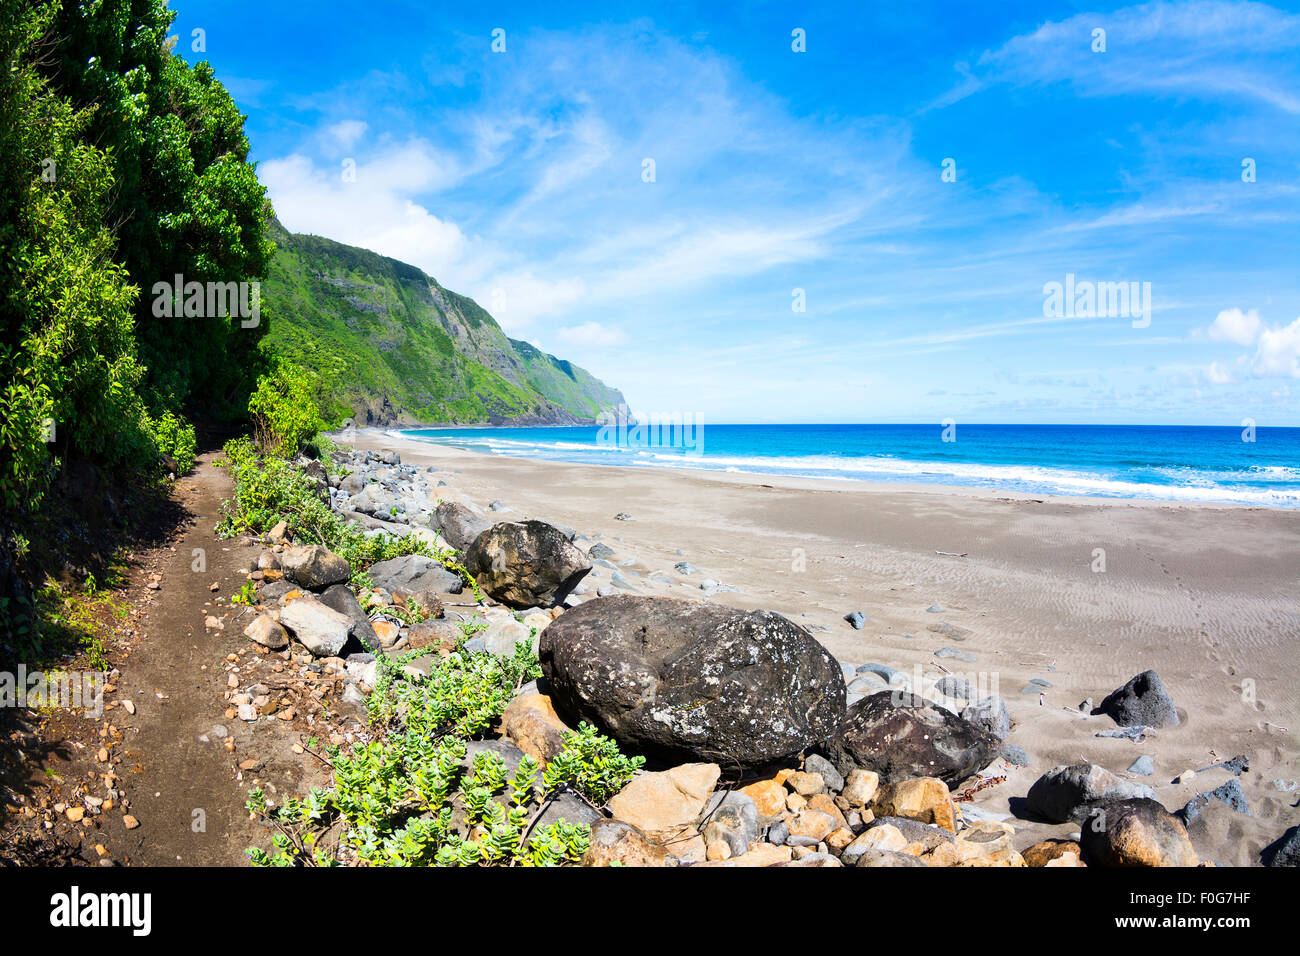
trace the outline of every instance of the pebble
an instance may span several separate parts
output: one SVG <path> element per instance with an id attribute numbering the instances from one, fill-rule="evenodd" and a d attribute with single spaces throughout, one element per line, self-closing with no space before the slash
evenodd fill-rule
<path id="1" fill-rule="evenodd" d="M 853 611 L 845 616 L 844 620 L 848 622 L 854 629 L 861 630 L 864 626 L 867 619 L 864 613 L 860 611 Z"/>
<path id="2" fill-rule="evenodd" d="M 931 606 L 926 609 L 928 613 L 943 613 L 945 610 L 943 606 L 935 604 Z"/>
<path id="3" fill-rule="evenodd" d="M 935 656 L 942 659 L 953 659 L 969 663 L 976 662 L 978 658 L 976 654 L 950 647 L 944 647 L 935 652 Z"/>
<path id="4" fill-rule="evenodd" d="M 1138 774 L 1144 776 L 1148 776 L 1154 774 L 1154 764 L 1151 755 L 1141 755 L 1127 768 L 1129 772 Z"/>

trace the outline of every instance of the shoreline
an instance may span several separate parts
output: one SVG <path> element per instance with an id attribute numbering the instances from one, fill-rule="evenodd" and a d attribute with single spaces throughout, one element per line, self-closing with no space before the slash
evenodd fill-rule
<path id="1" fill-rule="evenodd" d="M 978 489 L 787 478 L 627 466 L 611 467 L 486 454 L 372 429 L 334 438 L 361 450 L 396 451 L 404 463 L 435 469 L 438 497 L 459 501 L 497 522 L 538 519 L 576 529 L 583 551 L 600 541 L 616 552 L 583 579 L 595 591 L 710 601 L 745 610 L 774 610 L 803 627 L 843 663 L 882 665 L 928 683 L 950 673 L 995 690 L 1006 702 L 1014 725 L 1007 742 L 1029 753 L 1029 767 L 1007 766 L 1004 780 L 962 807 L 1014 823 L 1020 843 L 1067 836 L 1078 828 L 1024 820 L 1014 813 L 1031 784 L 1054 766 L 1089 760 L 1128 782 L 1147 784 L 1170 811 L 1226 781 L 1226 770 L 1185 775 L 1241 753 L 1251 756 L 1251 772 L 1239 778 L 1253 814 L 1231 819 L 1233 838 L 1201 834 L 1202 856 L 1230 865 L 1257 865 L 1259 851 L 1295 821 L 1294 794 L 1272 785 L 1300 777 L 1300 688 L 1292 679 L 1300 645 L 1300 510 L 1017 495 Z M 1158 671 L 1183 720 L 1139 742 L 1097 736 L 1114 724 L 1079 711 L 1149 668 Z M 1155 775 L 1137 775 L 1128 768 L 1140 754 L 1154 758 Z M 860 631 L 844 620 L 854 610 L 866 616 Z M 705 578 L 722 586 L 714 592 L 699 588 Z"/>
<path id="2" fill-rule="evenodd" d="M 1026 492 L 980 486 L 939 483 L 797 476 L 670 466 L 652 467 L 629 464 L 596 464 L 536 458 L 519 455 L 493 455 L 492 458 L 510 458 L 542 464 L 557 464 L 631 471 L 647 474 L 671 473 L 686 476 L 709 478 L 722 482 L 763 487 L 777 487 L 804 490 L 849 491 L 857 493 L 882 493 L 897 492 L 944 495 L 957 495 L 996 500 L 1031 501 L 1040 503 L 1145 507 L 1177 509 L 1220 509 L 1277 512 L 1300 512 L 1300 508 L 1201 499 L 1175 500 L 1170 499 Z M 355 429 L 355 436 L 365 438 L 381 435 L 390 440 L 475 455 L 486 454 L 458 446 L 409 437 L 405 432 L 420 429 L 440 429 L 516 428 L 521 426 L 460 425 L 456 426 L 417 426 L 399 427 L 373 426 Z M 331 439 L 341 442 L 344 431 L 327 432 Z M 548 427 L 591 427 L 587 426 L 543 426 Z"/>

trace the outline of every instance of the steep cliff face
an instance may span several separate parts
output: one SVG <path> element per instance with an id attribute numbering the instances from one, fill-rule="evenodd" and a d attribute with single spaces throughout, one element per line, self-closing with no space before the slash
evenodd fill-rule
<path id="1" fill-rule="evenodd" d="M 278 248 L 262 291 L 263 316 L 270 324 L 264 347 L 318 373 L 321 405 L 334 420 L 352 415 L 359 424 L 480 423 L 532 425 L 585 423 L 623 402 L 623 396 L 584 370 L 505 334 L 491 315 L 472 300 L 446 289 L 413 265 L 320 237 L 289 233 L 276 221 L 270 233 Z"/>

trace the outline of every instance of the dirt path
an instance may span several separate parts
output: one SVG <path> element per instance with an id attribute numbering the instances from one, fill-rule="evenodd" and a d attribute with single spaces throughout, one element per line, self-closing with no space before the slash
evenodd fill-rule
<path id="1" fill-rule="evenodd" d="M 28 755 L 8 793 L 25 793 L 20 805 L 6 807 L 6 836 L 35 860 L 126 865 L 247 866 L 247 847 L 269 847 L 269 835 L 243 808 L 249 787 L 259 785 L 271 795 L 302 790 L 305 758 L 292 752 L 299 735 L 290 724 L 274 720 L 240 721 L 230 708 L 231 680 L 244 684 L 276 663 L 241 634 L 253 611 L 230 603 L 255 565 L 261 546 L 245 539 L 222 540 L 215 533 L 221 502 L 231 495 L 230 475 L 213 465 L 219 452 L 202 455 L 191 474 L 176 483 L 170 496 L 179 520 L 169 521 L 160 542 L 134 556 L 128 589 L 130 638 L 116 642 L 112 657 L 121 674 L 105 696 L 104 712 L 97 720 L 78 711 L 32 712 L 15 737 Z M 72 820 L 64 808 L 82 808 L 87 798 L 105 800 L 100 810 Z"/>
<path id="2" fill-rule="evenodd" d="M 141 825 L 128 831 L 119 814 L 107 814 L 106 828 L 116 858 L 128 857 L 133 865 L 246 865 L 245 848 L 264 839 L 260 827 L 249 820 L 238 778 L 239 752 L 229 753 L 213 733 L 214 725 L 224 725 L 239 743 L 246 731 L 223 720 L 221 701 L 227 677 L 220 663 L 227 654 L 246 644 L 228 601 L 244 582 L 244 572 L 256 559 L 257 547 L 237 540 L 222 540 L 215 535 L 220 503 L 231 493 L 228 473 L 211 465 L 215 453 L 202 456 L 191 475 L 179 481 L 174 493 L 190 516 L 181 535 L 157 556 L 158 590 L 146 587 L 151 602 L 140 619 L 140 643 L 124 668 L 115 699 L 120 705 L 106 712 L 105 720 L 121 730 L 120 763 L 115 766 L 132 815 Z M 206 615 L 226 619 L 224 631 L 204 628 Z M 135 715 L 126 714 L 125 701 L 134 702 Z M 227 599 L 219 606 L 214 599 L 219 595 Z"/>

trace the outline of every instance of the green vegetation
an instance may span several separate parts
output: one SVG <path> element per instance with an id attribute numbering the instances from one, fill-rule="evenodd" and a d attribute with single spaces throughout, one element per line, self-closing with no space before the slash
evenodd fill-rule
<path id="1" fill-rule="evenodd" d="M 194 316 L 179 320 L 154 316 L 152 289 L 159 281 L 242 282 L 262 279 L 274 248 L 264 234 L 268 208 L 248 155 L 243 119 L 206 62 L 192 67 L 171 53 L 167 35 L 174 16 L 162 0 L 0 0 L 0 415 L 0 633 L 32 635 L 49 603 L 37 601 L 28 582 L 45 580 L 43 567 L 59 559 L 38 519 L 58 472 L 74 460 L 121 474 L 152 476 L 191 468 L 196 448 L 192 414 L 199 403 L 207 413 L 242 419 L 262 363 L 258 344 L 263 328 L 243 328 L 233 316 Z"/>
<path id="2" fill-rule="evenodd" d="M 505 336 L 494 319 L 474 301 L 442 288 L 436 281 L 409 264 L 320 237 L 290 234 L 276 221 L 270 229 L 278 247 L 262 295 L 275 320 L 263 345 L 270 353 L 314 374 L 314 395 L 325 420 L 337 424 L 360 408 L 382 416 L 385 400 L 411 420 L 426 422 L 483 422 L 492 417 L 528 415 L 592 418 L 622 402 L 622 396 L 583 370 Z"/>
<path id="3" fill-rule="evenodd" d="M 261 379 L 247 406 L 252 417 L 257 444 L 265 451 L 283 457 L 290 457 L 315 437 L 323 425 L 306 375 L 300 370 L 281 362 L 272 372 Z"/>
<path id="4" fill-rule="evenodd" d="M 421 652 L 379 660 L 379 676 L 369 704 L 373 724 L 387 732 L 379 741 L 326 751 L 335 775 L 332 790 L 313 789 L 305 799 L 292 799 L 273 809 L 260 789 L 250 792 L 249 811 L 276 827 L 273 854 L 250 848 L 252 862 L 266 866 L 359 864 L 377 866 L 561 865 L 580 861 L 590 842 L 590 828 L 561 819 L 539 826 L 539 819 L 555 797 L 570 791 L 597 805 L 625 785 L 644 759 L 622 757 L 615 743 L 585 724 L 566 736 L 566 749 L 548 765 L 537 789 L 538 762 L 525 756 L 512 776 L 498 754 L 480 750 L 467 762 L 467 741 L 495 723 L 519 686 L 541 673 L 528 642 L 520 642 L 511 658 L 465 651 L 463 644 L 447 658 L 434 658 L 429 678 L 411 677 L 401 667 Z"/>

